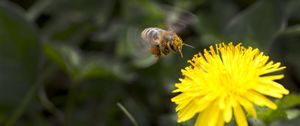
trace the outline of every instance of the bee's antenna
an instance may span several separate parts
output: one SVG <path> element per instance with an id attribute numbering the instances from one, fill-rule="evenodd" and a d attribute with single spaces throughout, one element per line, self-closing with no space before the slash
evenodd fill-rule
<path id="1" fill-rule="evenodd" d="M 180 49 L 179 52 L 181 56 L 182 59 L 183 57 L 183 55 Z"/>
<path id="2" fill-rule="evenodd" d="M 184 43 L 182 44 L 186 46 L 194 49 L 194 47 L 188 44 Z"/>

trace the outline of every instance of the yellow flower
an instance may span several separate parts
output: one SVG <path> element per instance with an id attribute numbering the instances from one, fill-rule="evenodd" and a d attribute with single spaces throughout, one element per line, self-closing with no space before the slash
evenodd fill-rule
<path id="1" fill-rule="evenodd" d="M 192 118 L 195 114 L 199 113 L 196 121 L 195 126 L 223 126 L 225 121 L 227 123 L 231 121 L 233 115 L 238 126 L 246 126 L 248 125 L 244 110 L 251 116 L 256 117 L 256 111 L 254 105 L 265 106 L 273 109 L 277 108 L 276 104 L 264 96 L 270 96 L 276 98 L 281 98 L 290 92 L 275 81 L 284 77 L 282 74 L 272 75 L 270 73 L 282 70 L 286 67 L 280 65 L 280 63 L 274 63 L 273 61 L 269 61 L 269 57 L 265 55 L 257 49 L 250 47 L 246 48 L 240 45 L 242 44 L 234 45 L 231 43 L 227 44 L 221 43 L 223 44 L 216 44 L 215 48 L 210 46 L 209 50 L 204 50 L 203 56 L 201 53 L 195 55 L 192 60 L 187 61 L 191 65 L 182 70 L 183 78 L 179 79 L 180 83 L 175 84 L 176 88 L 173 92 L 180 93 L 171 100 L 177 104 L 176 110 L 178 113 L 178 122 L 182 122 Z"/>

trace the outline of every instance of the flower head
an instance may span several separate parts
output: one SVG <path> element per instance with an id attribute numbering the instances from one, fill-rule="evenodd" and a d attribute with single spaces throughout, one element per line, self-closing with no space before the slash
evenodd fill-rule
<path id="1" fill-rule="evenodd" d="M 284 77 L 282 74 L 273 75 L 269 74 L 286 68 L 279 63 L 274 63 L 273 61 L 269 61 L 269 57 L 265 55 L 257 49 L 253 49 L 252 47 L 244 48 L 241 44 L 235 45 L 231 43 L 227 44 L 221 43 L 223 44 L 216 44 L 215 48 L 210 46 L 209 50 L 204 50 L 203 54 L 200 53 L 195 55 L 192 60 L 187 61 L 191 65 L 182 70 L 183 78 L 179 79 L 180 83 L 175 84 L 176 88 L 173 92 L 180 93 L 171 100 L 177 104 L 176 110 L 178 113 L 178 122 L 182 122 L 192 118 L 195 114 L 199 113 L 196 121 L 195 126 L 223 126 L 225 122 L 229 123 L 234 115 L 236 122 L 239 126 L 246 126 L 248 125 L 244 110 L 251 116 L 256 117 L 256 111 L 254 105 L 261 106 L 265 106 L 273 109 L 277 108 L 276 104 L 264 96 L 268 96 L 276 98 L 281 98 L 290 92 L 275 81 Z"/>

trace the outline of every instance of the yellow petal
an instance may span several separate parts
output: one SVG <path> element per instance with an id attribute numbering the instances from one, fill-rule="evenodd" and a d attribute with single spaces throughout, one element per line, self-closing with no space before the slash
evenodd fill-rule
<path id="1" fill-rule="evenodd" d="M 281 79 L 285 76 L 282 74 L 278 74 L 280 75 L 274 75 L 264 76 L 260 77 L 260 81 L 264 82 L 265 81 L 276 80 Z"/>
<path id="2" fill-rule="evenodd" d="M 189 104 L 188 104 L 178 112 L 178 116 L 179 116 L 178 122 L 182 122 L 187 120 L 194 116 L 198 111 L 194 109 L 197 108 L 197 104 L 192 100 L 193 101 L 189 102 Z"/>
<path id="3" fill-rule="evenodd" d="M 285 94 L 285 95 L 289 93 L 290 92 L 286 89 L 280 84 L 272 80 L 264 79 L 260 79 L 259 82 L 256 87 L 259 88 L 264 88 L 259 90 L 267 90 L 272 92 L 276 92 L 281 94 Z"/>
<path id="4" fill-rule="evenodd" d="M 248 126 L 248 124 L 244 113 L 240 105 L 238 104 L 236 104 L 233 109 L 234 109 L 234 114 L 236 121 L 238 125 L 239 126 Z"/>
<path id="5" fill-rule="evenodd" d="M 276 98 L 282 98 L 283 96 L 283 94 L 288 94 L 289 92 L 289 91 L 283 88 L 284 89 L 279 89 L 273 86 L 269 85 L 259 84 L 261 85 L 257 85 L 254 89 L 256 91 L 262 94 L 270 96 Z"/>
<path id="6" fill-rule="evenodd" d="M 198 115 L 198 117 L 197 118 L 194 126 L 207 126 L 208 122 L 206 121 L 208 117 L 210 112 L 206 110 L 202 112 Z"/>
<path id="7" fill-rule="evenodd" d="M 211 108 L 209 117 L 207 121 L 209 122 L 208 126 L 215 126 L 216 125 L 220 115 L 221 115 L 221 110 L 215 105 L 214 104 Z"/>
<path id="8" fill-rule="evenodd" d="M 277 108 L 276 104 L 271 101 L 264 96 L 260 94 L 255 91 L 248 91 L 246 96 L 248 100 L 252 101 L 253 103 L 258 105 L 261 106 L 266 106 L 272 109 L 276 109 Z"/>
<path id="9" fill-rule="evenodd" d="M 210 105 L 210 106 L 198 115 L 195 125 L 196 126 L 215 126 L 219 120 L 218 121 L 221 112 L 220 109 L 217 108 L 216 105 Z"/>
<path id="10" fill-rule="evenodd" d="M 238 97 L 238 101 L 240 105 L 241 104 L 246 111 L 252 116 L 255 118 L 257 117 L 256 110 L 254 106 L 251 102 L 246 99 L 242 97 Z"/>
<path id="11" fill-rule="evenodd" d="M 224 126 L 224 119 L 222 115 L 223 114 L 220 114 L 217 121 L 216 126 Z"/>
<path id="12" fill-rule="evenodd" d="M 280 67 L 278 68 L 272 68 L 265 70 L 261 73 L 260 72 L 261 75 L 274 72 L 279 71 L 280 71 L 286 68 L 287 67 Z"/>
<path id="13" fill-rule="evenodd" d="M 227 123 L 231 121 L 232 117 L 232 99 L 228 98 L 227 98 L 222 102 L 224 102 L 223 117 L 225 122 L 227 122 Z"/>

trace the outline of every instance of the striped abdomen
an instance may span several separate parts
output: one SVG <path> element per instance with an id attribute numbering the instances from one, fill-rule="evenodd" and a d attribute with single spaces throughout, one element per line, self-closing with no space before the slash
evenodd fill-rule
<path id="1" fill-rule="evenodd" d="M 142 31 L 141 36 L 143 40 L 144 38 L 144 40 L 149 42 L 153 44 L 159 44 L 159 40 L 158 42 L 159 37 L 162 32 L 165 32 L 165 30 L 158 28 L 150 27 L 152 28 L 147 28 Z"/>

